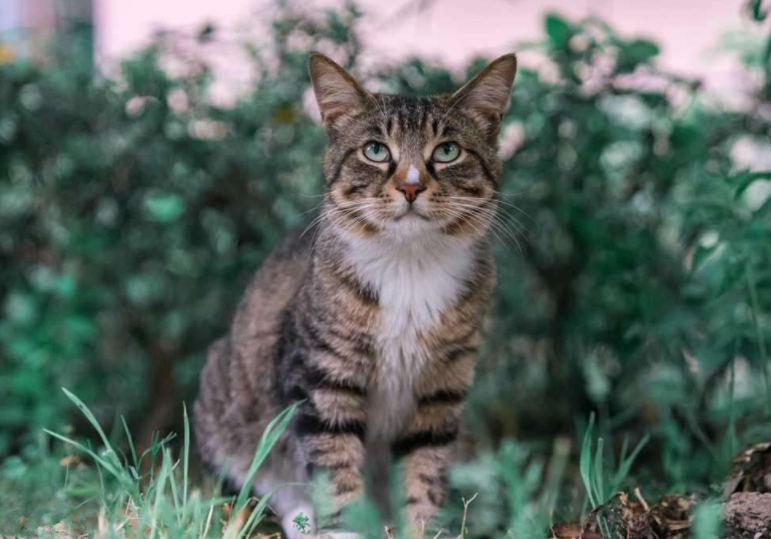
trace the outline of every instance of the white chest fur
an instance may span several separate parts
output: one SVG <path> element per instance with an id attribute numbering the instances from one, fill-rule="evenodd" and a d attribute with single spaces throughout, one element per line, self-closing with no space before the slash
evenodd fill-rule
<path id="1" fill-rule="evenodd" d="M 351 246 L 350 255 L 360 277 L 379 293 L 381 320 L 378 335 L 379 354 L 377 382 L 371 389 L 368 425 L 371 437 L 378 440 L 392 439 L 404 425 L 415 407 L 414 388 L 421 370 L 430 354 L 419 342 L 418 336 L 434 328 L 439 322 L 442 311 L 451 305 L 463 291 L 473 265 L 468 242 L 446 237 L 429 237 L 423 242 L 389 242 L 385 240 L 362 240 Z"/>

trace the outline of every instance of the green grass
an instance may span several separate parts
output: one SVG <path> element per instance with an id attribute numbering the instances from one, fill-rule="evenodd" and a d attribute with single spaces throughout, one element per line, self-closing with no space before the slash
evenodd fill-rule
<path id="1" fill-rule="evenodd" d="M 628 476 L 635 460 L 650 439 L 650 435 L 645 435 L 632 452 L 628 452 L 628 438 L 624 437 L 620 458 L 618 465 L 612 473 L 606 469 L 606 460 L 604 438 L 599 437 L 596 442 L 596 450 L 594 443 L 594 414 L 592 414 L 584 437 L 580 457 L 580 474 L 586 493 L 588 502 L 593 510 L 609 502 L 611 497 L 621 490 L 622 485 Z"/>
<path id="2" fill-rule="evenodd" d="M 722 525 L 721 516 L 721 506 L 715 501 L 707 501 L 698 506 L 694 512 L 693 531 L 693 535 L 694 539 L 717 539 L 720 535 Z"/>
<path id="3" fill-rule="evenodd" d="M 138 451 L 125 421 L 121 421 L 120 436 L 108 436 L 89 407 L 71 392 L 63 391 L 93 428 L 97 445 L 47 430 L 46 434 L 59 442 L 52 451 L 44 440 L 39 440 L 37 452 L 6 460 L 0 468 L 0 494 L 4 501 L 0 514 L 0 533 L 50 535 L 57 524 L 72 534 L 122 539 L 185 539 L 190 538 L 243 539 L 253 535 L 266 516 L 270 497 L 252 498 L 249 485 L 291 420 L 297 404 L 285 410 L 272 421 L 261 437 L 242 489 L 232 498 L 220 496 L 218 486 L 206 488 L 191 471 L 191 436 L 188 412 L 183 406 L 183 434 L 176 446 L 174 433 L 157 440 L 143 452 Z M 536 539 L 547 537 L 552 524 L 585 516 L 587 508 L 598 509 L 605 505 L 634 478 L 633 465 L 650 438 L 646 434 L 630 452 L 626 436 L 616 459 L 591 416 L 585 431 L 575 474 L 570 460 L 572 443 L 566 438 L 557 438 L 548 459 L 541 458 L 531 446 L 506 440 L 496 452 L 481 452 L 471 461 L 453 468 L 451 476 L 453 498 L 447 505 L 442 536 Z M 371 500 L 364 500 L 346 513 L 346 528 L 368 537 L 380 537 L 383 524 Z M 701 539 L 717 538 L 720 527 L 719 505 L 708 501 L 697 507 L 694 514 L 694 537 Z M 598 512 L 598 524 L 605 537 L 616 537 L 611 525 Z M 583 505 L 583 510 L 571 512 L 563 508 Z M 300 530 L 308 526 L 301 518 L 295 523 Z M 403 537 L 398 527 L 395 537 Z"/>
<path id="4" fill-rule="evenodd" d="M 649 435 L 645 435 L 632 452 L 628 453 L 628 438 L 624 437 L 619 463 L 614 472 L 606 469 L 606 460 L 604 438 L 598 437 L 595 449 L 594 434 L 595 417 L 592 413 L 584 437 L 580 457 L 580 474 L 585 489 L 587 502 L 593 511 L 608 503 L 616 493 L 620 491 L 623 483 L 627 478 L 634 462 L 640 452 L 649 441 Z M 608 523 L 602 516 L 598 515 L 597 520 L 604 537 L 614 537 Z"/>
<path id="5" fill-rule="evenodd" d="M 46 429 L 45 434 L 63 443 L 54 453 L 44 449 L 48 444 L 40 443 L 41 454 L 28 456 L 29 464 L 20 458 L 7 460 L 0 470 L 0 493 L 16 493 L 17 503 L 6 503 L 3 509 L 4 534 L 31 531 L 45 535 L 61 522 L 70 533 L 125 539 L 144 537 L 151 539 L 223 538 L 243 539 L 253 534 L 266 515 L 270 497 L 252 498 L 249 485 L 282 433 L 288 427 L 297 405 L 288 408 L 272 421 L 257 446 L 244 486 L 235 498 L 220 497 L 218 487 L 206 489 L 190 473 L 191 432 L 187 410 L 183 408 L 183 434 L 176 458 L 171 447 L 173 433 L 157 441 L 139 454 L 125 420 L 121 422 L 125 454 L 113 438 L 107 435 L 88 406 L 65 388 L 66 397 L 74 403 L 92 427 L 100 443 L 98 447 Z M 495 453 L 481 453 L 471 462 L 457 467 L 452 474 L 453 491 L 459 498 L 457 503 L 450 502 L 443 535 L 453 536 L 449 529 L 459 530 L 458 537 L 507 536 L 526 539 L 547 537 L 564 486 L 571 481 L 568 473 L 571 442 L 565 438 L 556 440 L 549 461 L 535 457 L 525 445 L 508 441 Z M 595 420 L 592 414 L 581 445 L 579 469 L 585 492 L 576 495 L 593 510 L 607 503 L 629 478 L 633 463 L 649 439 L 646 435 L 630 453 L 625 439 L 616 467 L 601 436 L 595 440 Z M 383 526 L 371 501 L 365 500 L 347 513 L 346 527 L 368 537 L 378 537 Z M 720 524 L 710 506 L 704 505 L 697 510 L 695 532 L 700 539 L 713 538 Z M 77 454 L 94 462 L 92 466 L 69 464 Z M 605 521 L 598 521 L 607 537 L 614 536 Z M 67 456 L 67 467 L 60 464 L 61 455 Z M 25 529 L 17 526 L 23 517 L 27 522 Z M 298 529 L 307 528 L 300 519 Z"/>
<path id="6" fill-rule="evenodd" d="M 243 488 L 233 498 L 219 495 L 219 485 L 206 486 L 191 469 L 191 432 L 187 409 L 183 407 L 183 431 L 180 441 L 173 433 L 155 440 L 148 449 L 138 452 L 126 422 L 121 420 L 118 432 L 108 435 L 87 405 L 65 388 L 64 393 L 92 427 L 97 443 L 76 440 L 68 435 L 47 430 L 24 455 L 7 459 L 0 467 L 0 534 L 53 536 L 57 529 L 78 536 L 123 539 L 245 539 L 261 532 L 271 497 L 252 498 L 249 485 L 293 417 L 297 404 L 285 410 L 271 422 L 258 443 Z M 626 435 L 617 456 L 613 454 L 592 413 L 585 430 L 576 463 L 571 461 L 571 440 L 565 437 L 556 439 L 548 458 L 542 458 L 543 451 L 524 442 L 504 441 L 495 452 L 480 451 L 471 461 L 454 467 L 451 474 L 452 498 L 446 505 L 441 537 L 543 539 L 555 523 L 585 518 L 588 509 L 597 510 L 597 524 L 605 537 L 616 538 L 619 533 L 599 509 L 612 504 L 615 494 L 639 480 L 633 467 L 650 437 L 645 434 L 632 450 Z M 345 513 L 345 528 L 372 539 L 382 537 L 383 524 L 372 500 L 363 500 Z M 693 537 L 697 539 L 718 539 L 721 529 L 720 500 L 707 498 L 693 510 Z M 310 531 L 301 516 L 296 522 L 297 529 Z M 406 537 L 398 526 L 394 537 Z M 322 480 L 316 486 L 323 490 Z"/>
<path id="7" fill-rule="evenodd" d="M 38 461 L 55 472 L 56 480 L 64 480 L 62 488 L 51 497 L 61 503 L 44 511 L 48 516 L 36 515 L 34 510 L 19 518 L 36 519 L 28 525 L 44 532 L 61 520 L 70 532 L 124 539 L 138 537 L 153 539 L 218 538 L 241 539 L 250 535 L 265 516 L 270 496 L 252 499 L 250 485 L 261 465 L 290 422 L 297 405 L 291 406 L 276 417 L 265 430 L 257 447 L 243 487 L 234 499 L 217 495 L 218 489 L 208 495 L 190 480 L 190 426 L 186 408 L 184 412 L 184 429 L 179 458 L 175 457 L 169 445 L 174 436 L 170 435 L 153 443 L 151 447 L 138 455 L 130 431 L 123 422 L 128 454 L 123 454 L 108 437 L 91 411 L 79 398 L 65 389 L 65 394 L 78 408 L 96 432 L 101 443 L 98 448 L 52 431 L 45 432 L 95 463 L 84 476 L 90 486 L 85 492 L 73 491 L 67 476 L 62 478 L 57 459 L 50 455 Z M 80 506 L 90 506 L 79 518 L 72 519 Z M 225 507 L 229 502 L 230 510 L 226 512 Z"/>
<path id="8" fill-rule="evenodd" d="M 18 533 L 31 530 L 44 534 L 62 522 L 70 533 L 124 539 L 143 537 L 152 539 L 215 538 L 242 539 L 249 536 L 262 521 L 268 508 L 269 496 L 257 500 L 251 497 L 249 485 L 270 451 L 290 422 L 296 407 L 290 407 L 273 420 L 258 444 L 244 486 L 233 499 L 218 495 L 218 488 L 204 489 L 190 471 L 191 435 L 187 409 L 183 408 L 183 433 L 176 457 L 171 449 L 174 433 L 157 440 L 143 452 L 138 452 L 125 420 L 120 422 L 123 451 L 115 436 L 108 436 L 88 406 L 65 388 L 66 397 L 76 406 L 95 432 L 99 445 L 78 441 L 67 435 L 47 430 L 45 434 L 62 443 L 55 445 L 55 451 L 7 461 L 0 470 L 0 493 L 16 492 L 18 503 L 2 507 L 3 533 Z M 505 502 L 503 514 L 491 517 L 482 503 L 490 504 L 490 492 L 482 492 L 487 485 L 458 482 L 468 494 L 451 507 L 446 529 L 457 529 L 462 537 L 479 535 L 479 516 L 522 538 L 541 538 L 549 529 L 569 459 L 570 443 L 564 439 L 556 444 L 547 470 L 545 460 L 533 459 L 525 446 L 511 442 L 505 443 L 496 454 L 481 454 L 476 463 L 490 467 L 489 473 L 498 479 L 498 488 L 491 497 Z M 372 501 L 366 499 L 346 514 L 346 526 L 367 536 L 379 537 L 382 526 Z M 25 492 L 18 492 L 21 480 L 28 486 Z M 25 529 L 18 528 L 20 518 L 27 520 Z M 478 470 L 471 466 L 467 470 L 473 478 Z M 40 448 L 49 447 L 42 439 Z M 224 510 L 229 502 L 232 510 Z"/>

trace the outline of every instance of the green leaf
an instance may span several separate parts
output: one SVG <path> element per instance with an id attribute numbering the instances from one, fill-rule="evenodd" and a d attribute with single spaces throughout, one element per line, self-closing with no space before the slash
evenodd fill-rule
<path id="1" fill-rule="evenodd" d="M 169 223 L 177 220 L 183 215 L 185 208 L 184 200 L 177 194 L 152 192 L 145 197 L 143 204 L 147 217 L 151 220 L 161 223 Z"/>
<path id="2" fill-rule="evenodd" d="M 561 49 L 566 48 L 569 41 L 573 34 L 573 30 L 570 24 L 564 19 L 554 13 L 546 14 L 545 21 L 545 30 L 554 48 Z"/>
<path id="3" fill-rule="evenodd" d="M 749 9 L 750 14 L 754 21 L 759 22 L 763 22 L 767 18 L 768 14 L 768 10 L 763 10 L 762 8 L 763 0 L 750 0 L 747 5 Z"/>
<path id="4" fill-rule="evenodd" d="M 699 271 L 703 265 L 715 251 L 720 244 L 716 242 L 712 245 L 708 246 L 704 246 L 700 244 L 696 246 L 691 263 L 692 271 Z"/>
<path id="5" fill-rule="evenodd" d="M 659 54 L 660 50 L 658 45 L 650 40 L 642 39 L 637 39 L 625 44 L 621 47 L 618 62 L 618 69 L 622 72 L 629 72 L 634 70 L 638 65 L 648 63 Z"/>
<path id="6" fill-rule="evenodd" d="M 771 171 L 757 172 L 751 172 L 748 170 L 744 170 L 729 178 L 728 181 L 735 185 L 734 199 L 739 199 L 744 193 L 754 182 L 758 180 L 771 179 Z"/>
<path id="7" fill-rule="evenodd" d="M 34 296 L 17 292 L 13 292 L 7 296 L 4 307 L 5 314 L 9 320 L 20 325 L 26 325 L 30 324 L 36 320 L 39 314 Z"/>

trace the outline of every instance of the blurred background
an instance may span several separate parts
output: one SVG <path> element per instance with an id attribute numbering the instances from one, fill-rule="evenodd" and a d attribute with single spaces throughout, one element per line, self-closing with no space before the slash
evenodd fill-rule
<path id="1" fill-rule="evenodd" d="M 505 170 L 501 198 L 504 224 L 497 232 L 499 283 L 495 301 L 496 326 L 490 328 L 468 412 L 467 464 L 452 473 L 455 488 L 478 493 L 486 515 L 469 532 L 481 538 L 520 525 L 503 471 L 548 464 L 556 450 L 576 458 L 591 413 L 595 413 L 609 462 L 617 462 L 620 449 L 649 439 L 636 459 L 633 482 L 653 493 L 707 492 L 724 478 L 735 451 L 768 437 L 771 417 L 771 53 L 768 1 L 505 0 L 299 1 L 0 0 L 0 491 L 58 500 L 36 518 L 55 520 L 90 496 L 88 488 L 62 491 L 61 450 L 41 431 L 44 427 L 88 439 L 92 430 L 59 388 L 66 387 L 84 400 L 107 431 L 120 432 L 122 415 L 140 447 L 151 446 L 155 434 L 181 430 L 182 403 L 192 404 L 207 346 L 225 331 L 243 288 L 262 259 L 287 231 L 312 220 L 321 190 L 320 161 L 325 142 L 305 71 L 308 51 L 321 50 L 354 72 L 373 91 L 419 94 L 451 92 L 498 54 L 516 50 L 522 63 L 500 138 Z M 575 458 L 570 458 L 557 506 L 565 516 L 581 513 Z M 517 501 L 539 493 L 538 477 Z"/>

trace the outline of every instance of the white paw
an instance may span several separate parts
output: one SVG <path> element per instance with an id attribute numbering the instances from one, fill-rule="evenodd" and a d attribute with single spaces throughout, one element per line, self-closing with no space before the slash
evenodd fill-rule
<path id="1" fill-rule="evenodd" d="M 339 530 L 335 530 L 331 531 L 324 531 L 318 536 L 324 539 L 328 538 L 331 539 L 364 539 L 361 535 L 356 533 Z"/>
<path id="2" fill-rule="evenodd" d="M 310 505 L 302 504 L 297 507 L 292 511 L 282 517 L 282 527 L 287 539 L 302 539 L 315 537 L 315 522 L 313 509 Z M 302 518 L 304 522 L 301 530 L 296 521 L 298 517 Z"/>

